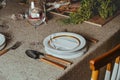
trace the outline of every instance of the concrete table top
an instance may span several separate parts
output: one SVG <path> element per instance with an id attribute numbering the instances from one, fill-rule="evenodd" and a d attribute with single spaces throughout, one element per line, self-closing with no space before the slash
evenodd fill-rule
<path id="1" fill-rule="evenodd" d="M 8 39 L 6 47 L 7 48 L 11 46 L 17 41 L 21 41 L 23 43 L 22 44 L 18 49 L 14 50 L 12 50 L 1 56 L 0 57 L 0 80 L 89 80 L 90 78 L 89 60 L 94 57 L 100 55 L 104 52 L 110 49 L 117 44 L 120 43 L 120 15 L 118 16 L 102 27 L 99 27 L 87 24 L 88 23 L 84 23 L 76 25 L 64 25 L 59 22 L 60 17 L 56 16 L 53 16 L 53 18 L 49 20 L 48 21 L 46 25 L 44 24 L 41 25 L 37 28 L 36 29 L 32 26 L 25 20 L 17 20 L 15 21 L 10 18 L 12 14 L 14 14 L 24 10 L 23 6 L 19 5 L 18 6 L 18 1 L 14 0 L 9 0 L 6 7 L 0 10 L 0 24 L 4 22 L 8 25 L 9 25 L 9 28 L 4 29 L 0 28 L 0 32 L 9 35 L 10 39 Z M 69 32 L 73 32 L 95 38 L 99 40 L 99 42 L 95 44 L 90 42 L 87 42 L 88 47 L 88 51 L 82 56 L 74 59 L 68 59 L 74 63 L 66 68 L 68 69 L 62 70 L 60 69 L 45 63 L 41 61 L 32 59 L 27 56 L 26 56 L 25 52 L 27 49 L 31 49 L 39 51 L 45 53 L 44 48 L 42 43 L 45 37 L 46 37 L 51 34 L 56 32 L 60 32 L 65 31 L 66 28 Z"/>

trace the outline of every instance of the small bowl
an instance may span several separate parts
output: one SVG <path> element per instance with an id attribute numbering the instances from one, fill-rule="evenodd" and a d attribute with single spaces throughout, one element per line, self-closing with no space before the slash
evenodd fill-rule
<path id="1" fill-rule="evenodd" d="M 4 35 L 0 33 L 0 50 L 1 50 L 5 47 L 6 43 L 6 39 Z"/>

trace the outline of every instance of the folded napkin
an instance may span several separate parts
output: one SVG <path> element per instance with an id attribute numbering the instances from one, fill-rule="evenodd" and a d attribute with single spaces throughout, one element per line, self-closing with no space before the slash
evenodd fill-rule
<path id="1" fill-rule="evenodd" d="M 77 39 L 70 37 L 60 37 L 58 38 L 52 39 L 51 42 L 51 46 L 52 46 L 57 49 L 62 50 L 71 50 L 76 48 L 77 46 L 78 48 L 79 42 Z"/>

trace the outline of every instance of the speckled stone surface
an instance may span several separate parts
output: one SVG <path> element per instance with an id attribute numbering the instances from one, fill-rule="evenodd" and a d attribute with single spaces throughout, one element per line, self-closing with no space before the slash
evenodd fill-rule
<path id="1" fill-rule="evenodd" d="M 1 56 L 0 57 L 0 80 L 90 80 L 90 76 L 89 61 L 90 59 L 102 54 L 104 52 L 110 49 L 118 43 L 120 43 L 120 16 L 118 16 L 108 23 L 102 27 L 99 27 L 84 23 L 83 24 L 73 25 L 64 25 L 59 22 L 60 17 L 54 16 L 49 20 L 48 21 L 47 25 L 43 24 L 41 25 L 36 29 L 32 26 L 25 20 L 19 20 L 15 21 L 10 18 L 12 14 L 14 14 L 27 10 L 22 7 L 24 6 L 19 5 L 17 0 L 7 0 L 7 6 L 4 8 L 0 10 L 0 24 L 4 22 L 8 25 L 9 25 L 9 27 L 4 29 L 2 28 L 0 28 L 0 32 L 4 33 L 4 34 L 8 35 L 9 38 L 7 42 L 6 48 L 10 47 L 11 46 L 17 41 L 21 41 L 22 43 L 22 45 L 18 48 L 16 50 L 12 50 Z M 61 70 L 55 67 L 38 60 L 32 59 L 27 56 L 26 56 L 25 52 L 27 49 L 31 49 L 39 51 L 45 53 L 44 48 L 42 43 L 44 39 L 44 38 L 53 33 L 58 32 L 65 31 L 65 29 L 66 29 L 71 32 L 74 32 L 79 34 L 86 35 L 90 37 L 93 37 L 99 40 L 99 42 L 95 44 L 89 42 L 86 44 L 90 47 L 88 47 L 88 51 L 82 56 L 74 59 L 70 59 L 73 63 L 72 65 L 68 66 L 68 68 L 64 70 Z"/>

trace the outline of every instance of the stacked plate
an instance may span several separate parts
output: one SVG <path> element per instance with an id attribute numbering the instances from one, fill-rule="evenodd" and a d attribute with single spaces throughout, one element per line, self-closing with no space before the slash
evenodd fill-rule
<path id="1" fill-rule="evenodd" d="M 47 54 L 51 54 L 52 55 L 60 58 L 64 58 L 69 59 L 78 57 L 83 55 L 86 51 L 87 50 L 85 46 L 86 46 L 86 41 L 84 37 L 80 35 L 75 33 L 65 32 L 58 32 L 60 33 L 55 33 L 50 35 L 44 39 L 43 43 L 45 48 L 45 50 Z"/>
<path id="2" fill-rule="evenodd" d="M 0 33 L 0 50 L 1 50 L 5 47 L 6 43 L 5 40 L 6 42 L 5 36 L 4 35 Z"/>

